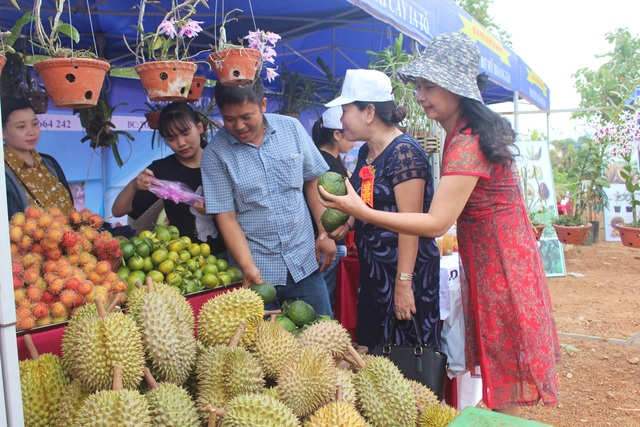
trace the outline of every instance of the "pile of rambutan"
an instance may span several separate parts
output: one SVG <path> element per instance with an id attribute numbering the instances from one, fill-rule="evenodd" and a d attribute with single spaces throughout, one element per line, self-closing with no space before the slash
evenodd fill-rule
<path id="1" fill-rule="evenodd" d="M 14 214 L 10 221 L 9 229 L 12 261 L 12 268 L 18 330 L 24 330 L 66 321 L 77 308 L 99 296 L 104 302 L 113 300 L 115 294 L 126 291 L 127 283 L 119 278 L 115 271 L 119 268 L 122 257 L 119 241 L 107 231 L 100 231 L 103 224 L 101 217 L 87 209 L 71 212 L 67 217 L 57 208 L 42 209 L 36 206 L 30 206 L 23 212 Z"/>

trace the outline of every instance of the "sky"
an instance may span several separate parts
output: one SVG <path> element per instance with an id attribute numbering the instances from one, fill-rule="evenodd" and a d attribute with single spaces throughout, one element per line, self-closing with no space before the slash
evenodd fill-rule
<path id="1" fill-rule="evenodd" d="M 609 52 L 613 48 L 605 39 L 605 34 L 619 28 L 628 28 L 634 37 L 640 37 L 640 0 L 608 0 L 604 1 L 584 0 L 494 0 L 489 9 L 489 13 L 500 27 L 511 35 L 512 49 L 549 86 L 551 110 L 577 108 L 581 97 L 575 92 L 573 73 L 582 68 L 597 69 L 604 62 L 595 56 Z M 570 121 L 568 113 L 555 113 L 550 115 L 550 125 L 549 134 L 552 139 L 570 137 L 575 139 L 585 133 L 578 123 Z M 519 131 L 524 134 L 535 129 L 547 134 L 546 114 L 524 114 L 519 116 Z M 506 104 L 493 108 L 497 111 L 513 111 L 513 105 Z M 521 104 L 521 110 L 532 109 Z"/>

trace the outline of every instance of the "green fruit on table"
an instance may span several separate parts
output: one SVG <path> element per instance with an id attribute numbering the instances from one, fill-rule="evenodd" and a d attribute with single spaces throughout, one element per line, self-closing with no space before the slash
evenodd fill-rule
<path id="1" fill-rule="evenodd" d="M 341 226 L 345 224 L 348 220 L 350 216 L 336 209 L 328 208 L 323 213 L 321 217 L 321 221 L 324 228 L 327 232 L 331 232 L 337 229 Z"/>
<path id="2" fill-rule="evenodd" d="M 231 282 L 231 276 L 225 272 L 219 272 L 217 276 L 218 278 L 225 286 L 230 284 Z"/>
<path id="3" fill-rule="evenodd" d="M 217 275 L 219 271 L 217 265 L 215 264 L 206 264 L 201 268 L 204 274 L 210 274 Z"/>
<path id="4" fill-rule="evenodd" d="M 273 285 L 266 281 L 263 281 L 262 284 L 252 284 L 249 289 L 257 293 L 263 299 L 265 306 L 274 302 L 276 298 L 277 294 L 276 288 Z"/>
<path id="5" fill-rule="evenodd" d="M 228 268 L 228 262 L 224 259 L 218 259 L 216 262 L 216 264 L 218 268 L 219 271 L 222 272 L 226 271 Z"/>
<path id="6" fill-rule="evenodd" d="M 136 253 L 142 257 L 146 257 L 150 255 L 151 251 L 151 247 L 146 243 L 144 242 L 139 243 L 141 244 L 136 245 Z"/>
<path id="7" fill-rule="evenodd" d="M 214 274 L 213 274 L 207 273 L 209 274 L 204 274 L 201 280 L 200 281 L 203 286 L 210 289 L 219 287 L 221 283 L 220 282 L 219 278 Z"/>
<path id="8" fill-rule="evenodd" d="M 126 264 L 130 271 L 142 270 L 144 266 L 144 258 L 138 255 L 135 255 L 128 259 Z"/>
<path id="9" fill-rule="evenodd" d="M 171 239 L 175 239 L 179 238 L 180 233 L 177 227 L 172 225 L 168 226 L 167 229 L 171 235 Z"/>
<path id="10" fill-rule="evenodd" d="M 126 261 L 127 260 L 135 253 L 135 244 L 129 241 L 125 241 L 120 243 L 120 247 L 123 253 L 123 257 Z"/>
<path id="11" fill-rule="evenodd" d="M 277 323 L 278 323 L 286 330 L 290 332 L 294 332 L 297 328 L 295 324 L 288 318 L 282 315 L 283 314 L 278 314 L 275 319 Z"/>
<path id="12" fill-rule="evenodd" d="M 165 249 L 156 249 L 151 255 L 151 257 L 153 261 L 156 265 L 158 265 L 167 259 L 169 254 L 167 250 Z"/>
<path id="13" fill-rule="evenodd" d="M 202 255 L 204 257 L 211 255 L 211 249 L 208 243 L 201 243 L 200 246 L 200 255 Z"/>
<path id="14" fill-rule="evenodd" d="M 117 272 L 118 277 L 120 280 L 124 280 L 126 281 L 129 276 L 130 272 L 130 271 L 126 266 L 122 266 Z"/>
<path id="15" fill-rule="evenodd" d="M 319 177 L 318 182 L 318 187 L 322 186 L 325 190 L 331 194 L 335 195 L 342 196 L 347 194 L 347 188 L 345 182 L 345 177 L 338 173 L 329 171 Z"/>
<path id="16" fill-rule="evenodd" d="M 225 271 L 231 276 L 232 282 L 237 282 L 242 280 L 243 276 L 242 272 L 239 268 L 235 267 L 230 267 Z"/>
<path id="17" fill-rule="evenodd" d="M 149 277 L 155 282 L 164 282 L 164 276 L 160 271 L 156 270 L 152 270 L 148 272 L 147 273 L 147 277 Z"/>
<path id="18" fill-rule="evenodd" d="M 157 227 L 155 233 L 157 238 L 161 241 L 165 243 L 169 242 L 172 238 L 172 236 L 168 229 L 165 227 Z"/>
<path id="19" fill-rule="evenodd" d="M 291 302 L 285 302 L 283 305 L 283 314 L 299 327 L 313 323 L 316 319 L 317 315 L 313 307 L 309 304 L 302 300 L 296 300 Z"/>

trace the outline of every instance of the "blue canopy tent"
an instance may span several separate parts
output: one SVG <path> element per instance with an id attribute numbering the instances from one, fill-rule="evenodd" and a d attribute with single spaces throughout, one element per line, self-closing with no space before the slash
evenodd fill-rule
<path id="1" fill-rule="evenodd" d="M 328 84 L 327 77 L 317 61 L 320 57 L 329 67 L 331 74 L 339 78 L 350 68 L 365 68 L 370 59 L 365 50 L 377 51 L 390 45 L 400 32 L 407 36 L 407 48 L 416 51 L 425 46 L 439 33 L 458 31 L 466 32 L 477 44 L 482 54 L 481 70 L 490 76 L 489 86 L 482 96 L 488 104 L 526 99 L 541 109 L 549 109 L 549 90 L 540 78 L 513 52 L 450 0 L 325 0 L 321 1 L 277 0 L 260 1 L 240 0 L 227 1 L 224 12 L 220 7 L 223 1 L 209 0 L 210 10 L 200 5 L 195 20 L 203 21 L 204 32 L 197 37 L 192 45 L 193 51 L 206 50 L 214 41 L 224 14 L 234 8 L 242 9 L 226 27 L 229 40 L 236 40 L 256 28 L 276 32 L 282 36 L 278 49 L 277 65 L 286 64 L 287 68 L 321 84 Z M 100 56 L 109 60 L 115 69 L 135 65 L 135 59 L 124 43 L 123 38 L 135 44 L 138 0 L 67 0 L 62 20 L 76 27 L 82 37 L 76 48 L 95 48 Z M 22 426 L 22 405 L 18 375 L 14 301 L 7 287 L 11 280 L 10 269 L 0 269 L 0 285 L 3 296 L 0 308 L 0 348 L 4 399 L 0 399 L 0 412 L 6 414 L 6 426 Z M 0 3 L 0 30 L 8 31 L 23 13 L 32 9 L 34 0 L 16 0 L 23 10 L 17 11 L 8 0 Z M 145 96 L 137 96 L 131 80 L 109 95 L 115 103 L 125 98 L 129 104 L 118 111 L 130 112 L 141 107 Z M 144 24 L 147 31 L 157 28 L 171 4 L 171 0 L 161 0 L 147 6 Z M 1 265 L 10 264 L 8 231 L 7 226 L 0 228 Z M 23 38 L 16 44 L 17 50 L 39 53 L 28 41 L 34 29 L 27 25 L 22 32 Z M 42 14 L 47 18 L 55 13 L 55 0 L 43 0 Z M 78 139 L 61 131 L 56 138 L 61 142 L 64 138 L 76 144 Z M 59 154 L 69 156 L 70 162 L 83 163 L 75 151 Z M 6 212 L 5 192 L 0 192 L 0 216 Z M 277 79 L 268 89 L 276 92 L 280 90 Z M 0 185 L 4 186 L 4 174 L 0 169 Z M 205 66 L 209 78 L 216 77 Z M 92 173 L 100 176 L 105 170 Z"/>

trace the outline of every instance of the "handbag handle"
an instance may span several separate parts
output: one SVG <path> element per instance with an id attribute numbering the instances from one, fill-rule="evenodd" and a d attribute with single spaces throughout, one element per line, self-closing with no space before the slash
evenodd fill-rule
<path id="1" fill-rule="evenodd" d="M 414 347 L 414 354 L 418 356 L 423 354 L 423 344 L 418 325 L 415 315 L 411 314 L 411 320 L 413 324 L 415 332 L 416 339 L 416 343 Z M 383 346 L 383 354 L 390 354 L 392 345 L 393 345 L 392 341 L 395 334 L 398 319 L 394 317 L 393 321 L 389 335 L 388 341 Z"/>

